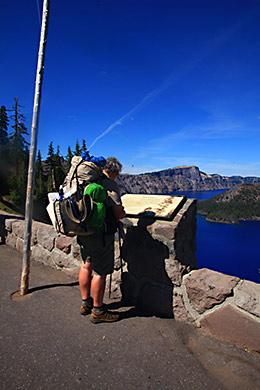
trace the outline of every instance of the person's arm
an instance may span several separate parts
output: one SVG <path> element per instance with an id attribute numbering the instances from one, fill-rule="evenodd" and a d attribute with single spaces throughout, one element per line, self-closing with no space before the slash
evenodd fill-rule
<path id="1" fill-rule="evenodd" d="M 120 219 L 125 217 L 126 214 L 124 209 L 122 205 L 122 204 L 118 205 L 113 206 L 113 212 L 116 219 Z"/>

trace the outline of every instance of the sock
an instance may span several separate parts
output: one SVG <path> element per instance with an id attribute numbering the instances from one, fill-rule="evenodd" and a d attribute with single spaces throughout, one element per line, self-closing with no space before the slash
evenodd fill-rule
<path id="1" fill-rule="evenodd" d="M 99 314 L 104 310 L 103 305 L 99 307 L 93 306 L 93 311 L 97 314 Z"/>
<path id="2" fill-rule="evenodd" d="M 93 300 L 92 302 L 92 297 L 90 297 L 86 299 L 82 299 L 82 304 L 88 306 L 92 306 Z"/>

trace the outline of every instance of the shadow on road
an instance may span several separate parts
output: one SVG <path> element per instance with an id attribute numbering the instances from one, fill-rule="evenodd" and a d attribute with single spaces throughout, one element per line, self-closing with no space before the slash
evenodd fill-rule
<path id="1" fill-rule="evenodd" d="M 72 287 L 77 286 L 80 284 L 77 282 L 74 282 L 70 283 L 58 283 L 46 285 L 34 287 L 29 289 L 28 290 L 27 294 L 23 296 L 25 298 L 32 295 L 32 293 L 43 290 L 48 289 L 62 287 Z M 19 297 L 19 291 L 14 291 L 16 292 L 11 293 L 11 298 L 16 297 L 16 298 Z M 21 298 L 23 297 L 21 296 L 20 296 Z"/>

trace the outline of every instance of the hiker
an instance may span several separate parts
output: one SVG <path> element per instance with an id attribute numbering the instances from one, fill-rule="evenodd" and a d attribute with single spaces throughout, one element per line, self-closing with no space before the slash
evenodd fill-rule
<path id="1" fill-rule="evenodd" d="M 122 168 L 121 163 L 114 157 L 108 157 L 103 172 L 104 173 L 99 182 L 107 190 L 107 197 L 105 202 L 107 215 L 108 232 L 101 231 L 87 236 L 78 235 L 78 242 L 81 248 L 82 265 L 79 274 L 79 283 L 82 301 L 80 310 L 80 314 L 85 315 L 92 313 L 90 319 L 92 323 L 108 322 L 113 322 L 119 319 L 119 314 L 108 312 L 104 305 L 103 300 L 107 275 L 112 273 L 114 269 L 114 235 L 118 220 L 125 217 L 125 212 L 121 202 L 119 186 L 115 181 Z M 92 292 L 93 299 L 89 293 Z"/>

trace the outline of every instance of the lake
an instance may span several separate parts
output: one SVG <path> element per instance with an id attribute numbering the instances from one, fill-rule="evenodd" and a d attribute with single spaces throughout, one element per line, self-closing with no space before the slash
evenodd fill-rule
<path id="1" fill-rule="evenodd" d="M 227 224 L 211 222 L 206 221 L 205 217 L 197 214 L 197 250 L 196 254 L 199 268 L 207 268 L 254 282 L 260 283 L 260 221 L 247 221 L 236 224 Z M 172 195 L 185 195 L 189 198 L 204 199 L 208 199 L 224 191 L 222 190 L 204 191 L 199 192 L 191 191 L 173 192 Z"/>

